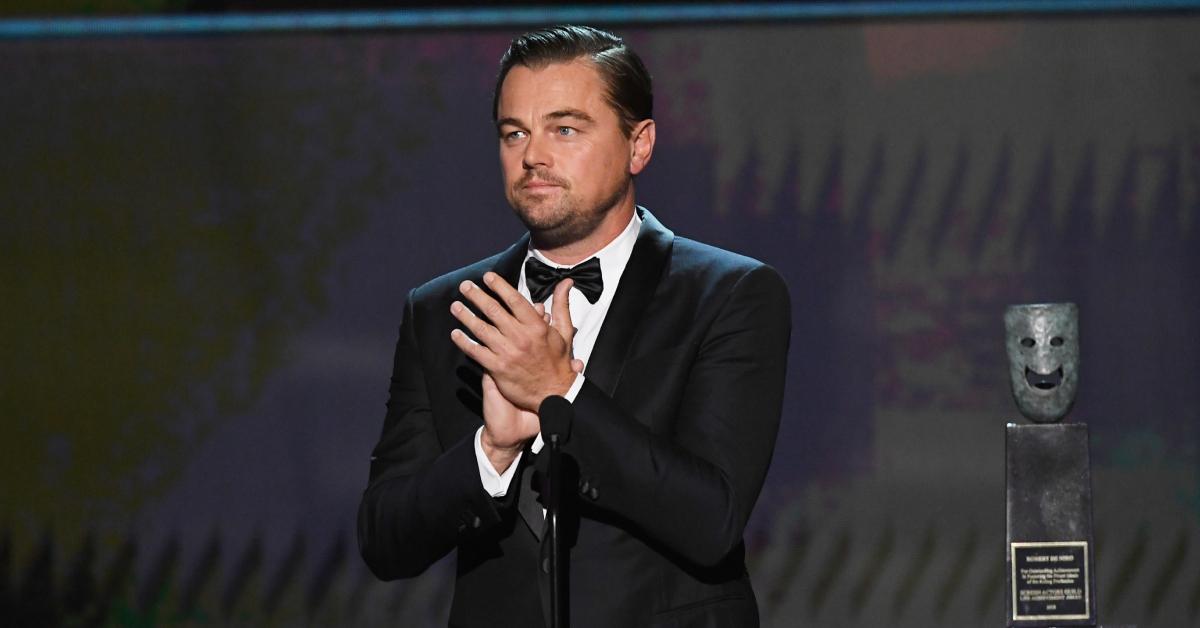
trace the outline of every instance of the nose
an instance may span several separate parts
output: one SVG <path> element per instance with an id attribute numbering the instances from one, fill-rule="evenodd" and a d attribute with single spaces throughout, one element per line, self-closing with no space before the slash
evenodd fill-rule
<path id="1" fill-rule="evenodd" d="M 1057 351 L 1050 345 L 1048 338 L 1039 338 L 1037 346 L 1033 353 L 1031 361 L 1033 367 L 1041 373 L 1047 373 L 1061 365 L 1061 361 Z"/>
<path id="2" fill-rule="evenodd" d="M 526 143 L 524 152 L 522 157 L 523 165 L 525 169 L 547 168 L 553 165 L 552 154 L 550 150 L 548 138 L 543 133 L 533 132 Z"/>

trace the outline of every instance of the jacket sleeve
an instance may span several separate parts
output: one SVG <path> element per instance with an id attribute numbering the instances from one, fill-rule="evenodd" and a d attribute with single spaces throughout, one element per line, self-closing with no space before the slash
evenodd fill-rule
<path id="1" fill-rule="evenodd" d="M 757 266 L 739 278 L 700 341 L 688 370 L 676 416 L 665 422 L 670 429 L 652 431 L 646 423 L 663 424 L 654 417 L 636 417 L 592 383 L 585 383 L 574 402 L 575 414 L 571 437 L 563 450 L 575 458 L 579 468 L 581 498 L 624 517 L 654 539 L 698 565 L 716 565 L 741 543 L 743 531 L 763 484 L 772 455 L 780 419 L 790 330 L 790 302 L 784 281 L 768 266 Z"/>
<path id="2" fill-rule="evenodd" d="M 481 485 L 472 439 L 470 435 L 444 448 L 436 432 L 416 331 L 415 290 L 406 305 L 396 348 L 385 421 L 380 440 L 372 452 L 369 483 L 362 497 L 358 513 L 358 542 L 361 555 L 374 574 L 384 580 L 418 575 L 456 546 L 464 538 L 478 533 L 501 520 L 496 505 Z"/>

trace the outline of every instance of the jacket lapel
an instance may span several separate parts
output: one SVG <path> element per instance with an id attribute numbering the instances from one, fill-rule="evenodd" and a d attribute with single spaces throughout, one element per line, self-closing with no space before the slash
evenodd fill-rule
<path id="1" fill-rule="evenodd" d="M 516 287 L 519 279 L 521 266 L 528 252 L 529 234 L 525 235 L 497 257 L 496 262 L 491 269 L 506 280 L 511 286 Z"/>
<path id="2" fill-rule="evenodd" d="M 627 357 L 639 330 L 638 324 L 651 301 L 661 278 L 672 247 L 674 234 L 655 219 L 649 211 L 638 206 L 637 210 L 643 221 L 638 237 L 600 331 L 584 374 L 587 379 L 609 395 L 613 395 Z"/>

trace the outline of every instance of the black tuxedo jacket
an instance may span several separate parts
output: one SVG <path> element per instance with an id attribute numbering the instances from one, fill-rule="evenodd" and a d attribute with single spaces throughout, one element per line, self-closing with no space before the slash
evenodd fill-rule
<path id="1" fill-rule="evenodd" d="M 572 628 L 758 626 L 758 615 L 744 563 L 743 530 L 761 488 L 771 458 L 780 417 L 790 325 L 790 302 L 784 282 L 773 269 L 755 260 L 675 236 L 644 209 L 637 208 L 644 222 L 584 373 L 586 382 L 573 403 L 575 417 L 571 435 L 563 450 L 575 478 L 564 518 L 569 548 L 569 600 Z M 481 487 L 472 438 L 481 424 L 478 369 L 448 338 L 457 321 L 448 313 L 461 282 L 494 270 L 515 286 L 528 244 L 527 236 L 503 253 L 434 280 L 410 292 L 401 325 L 383 432 L 372 456 L 369 483 L 360 505 L 358 535 L 361 554 L 374 573 L 383 580 L 414 576 L 457 547 L 457 575 L 450 626 L 531 628 L 548 624 L 548 584 L 539 532 L 518 514 L 518 493 L 533 490 L 515 480 L 506 498 L 494 499 Z"/>

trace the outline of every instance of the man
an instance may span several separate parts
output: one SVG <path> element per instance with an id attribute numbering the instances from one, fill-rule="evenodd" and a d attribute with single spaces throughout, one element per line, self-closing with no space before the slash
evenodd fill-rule
<path id="1" fill-rule="evenodd" d="M 502 60 L 494 107 L 506 197 L 530 233 L 506 251 L 427 283 L 410 293 L 402 320 L 383 434 L 372 455 L 370 480 L 359 511 L 359 550 L 376 575 L 385 579 L 415 576 L 453 549 L 459 552 L 451 626 L 527 627 L 549 625 L 549 585 L 537 458 L 542 446 L 537 408 L 548 396 L 564 395 L 573 407 L 574 422 L 563 450 L 571 477 L 564 517 L 569 555 L 569 624 L 575 628 L 623 628 L 643 626 L 757 626 L 759 616 L 744 564 L 742 534 L 769 466 L 780 415 L 790 320 L 787 290 L 776 271 L 754 260 L 677 237 L 634 201 L 634 178 L 649 164 L 655 141 L 650 79 L 638 57 L 615 35 L 570 25 L 530 33 L 514 40 Z"/>

